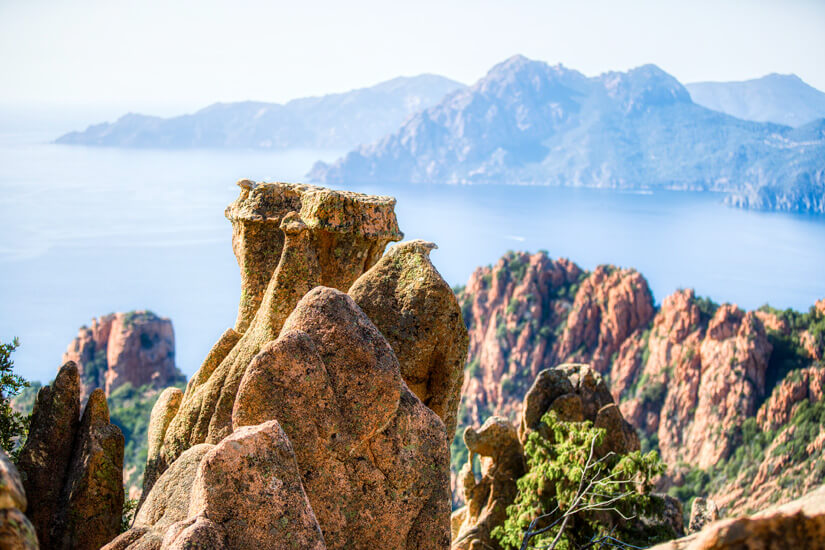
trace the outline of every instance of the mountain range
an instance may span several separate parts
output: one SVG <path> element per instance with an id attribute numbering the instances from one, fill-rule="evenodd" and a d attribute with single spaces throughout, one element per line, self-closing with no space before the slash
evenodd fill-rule
<path id="1" fill-rule="evenodd" d="M 440 76 L 427 74 L 411 77 L 399 77 L 371 87 L 317 97 L 296 99 L 283 104 L 248 101 L 231 103 L 215 103 L 192 114 L 168 118 L 129 113 L 114 122 L 92 125 L 84 131 L 66 133 L 55 141 L 62 144 L 146 148 L 259 148 L 267 149 L 312 148 L 346 149 L 375 140 L 394 130 L 411 114 L 437 103 L 448 93 L 465 85 Z"/>
<path id="2" fill-rule="evenodd" d="M 738 118 L 762 122 L 771 122 L 794 127 L 800 126 L 820 118 L 825 118 L 825 94 L 807 84 L 795 75 L 770 74 L 760 78 L 736 82 L 702 82 L 685 84 L 694 102 L 710 109 L 726 113 Z"/>
<path id="3" fill-rule="evenodd" d="M 490 183 L 579 186 L 632 189 L 714 190 L 728 193 L 728 202 L 737 206 L 825 213 L 825 120 L 819 119 L 798 128 L 744 120 L 695 104 L 686 88 L 673 77 L 652 64 L 624 72 L 608 72 L 593 78 L 571 69 L 515 56 L 496 66 L 472 87 L 454 91 L 441 102 L 410 117 L 397 131 L 372 144 L 360 146 L 332 164 L 316 163 L 309 175 L 311 180 L 336 185 L 351 183 Z"/>

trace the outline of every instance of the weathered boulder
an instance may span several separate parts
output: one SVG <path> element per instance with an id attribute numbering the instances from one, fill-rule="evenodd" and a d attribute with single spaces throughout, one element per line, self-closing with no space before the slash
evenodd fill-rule
<path id="1" fill-rule="evenodd" d="M 172 419 L 178 411 L 184 393 L 179 388 L 171 387 L 163 391 L 152 408 L 148 430 L 148 443 L 147 460 L 143 477 L 143 491 L 137 508 L 140 508 L 160 473 L 166 469 L 166 465 L 162 461 L 160 453 L 166 431 Z"/>
<path id="2" fill-rule="evenodd" d="M 716 521 L 704 527 L 700 532 L 656 546 L 651 550 L 760 550 L 764 549 L 779 550 L 818 550 L 825 549 L 825 485 L 799 499 L 780 506 L 771 507 L 751 516 L 744 516 Z"/>
<path id="3" fill-rule="evenodd" d="M 186 520 L 189 516 L 189 506 L 196 473 L 202 459 L 214 446 L 207 444 L 199 444 L 187 450 L 156 480 L 148 494 L 144 495 L 144 502 L 136 514 L 132 527 L 103 548 L 107 550 L 122 550 L 128 548 L 132 550 L 145 549 L 158 550 L 171 525 Z"/>
<path id="4" fill-rule="evenodd" d="M 203 531 L 222 532 L 220 540 L 228 550 L 243 550 L 253 548 L 298 548 L 310 550 L 325 550 L 324 540 L 312 509 L 303 488 L 290 441 L 276 421 L 270 421 L 256 426 L 241 427 L 205 455 L 195 477 L 189 507 L 190 517 L 205 518 L 215 526 L 198 527 L 198 522 L 182 531 L 175 541 L 183 547 L 189 547 L 178 540 L 199 540 L 207 537 Z"/>
<path id="5" fill-rule="evenodd" d="M 441 419 L 412 393 L 401 378 L 398 361 L 384 337 L 349 296 L 333 288 L 318 287 L 307 293 L 288 318 L 278 339 L 265 347 L 248 367 L 234 404 L 233 423 L 235 429 L 277 419 L 292 442 L 304 487 L 329 548 L 437 549 L 449 547 L 449 454 L 445 429 Z"/>
<path id="6" fill-rule="evenodd" d="M 491 530 L 505 522 L 507 506 L 514 502 L 518 492 L 516 481 L 525 473 L 525 463 L 523 451 L 515 427 L 506 419 L 499 417 L 491 417 L 477 431 L 471 427 L 465 429 L 464 440 L 470 453 L 470 459 L 464 466 L 460 475 L 467 505 L 453 513 L 453 550 L 472 550 L 478 548 L 500 549 L 499 541 L 491 537 Z M 472 461 L 475 454 L 481 457 L 481 480 L 476 480 L 472 470 Z"/>
<path id="7" fill-rule="evenodd" d="M 24 513 L 26 509 L 27 502 L 20 474 L 3 449 L 0 449 L 0 548 L 7 550 L 37 550 L 39 547 L 34 527 Z"/>
<path id="8" fill-rule="evenodd" d="M 355 281 L 349 294 L 385 337 L 398 358 L 402 377 L 417 397 L 443 420 L 450 437 L 454 433 L 468 343 L 467 332 L 455 294 L 430 261 L 429 254 L 436 244 L 415 240 L 392 246 L 379 262 Z"/>
<path id="9" fill-rule="evenodd" d="M 57 548 L 51 537 L 51 528 L 60 506 L 61 493 L 66 482 L 80 416 L 80 384 L 78 370 L 74 363 L 68 362 L 61 367 L 53 383 L 40 389 L 36 398 L 31 419 L 29 434 L 18 461 L 18 468 L 22 476 L 25 492 L 28 496 L 28 516 L 35 528 L 43 548 Z"/>
<path id="10" fill-rule="evenodd" d="M 337 191 L 307 185 L 278 183 L 257 184 L 248 180 L 241 180 L 241 196 L 227 210 L 227 217 L 233 222 L 233 245 L 242 273 L 241 303 L 234 332 L 225 334 L 210 353 L 202 368 L 188 387 L 178 412 L 166 432 L 161 452 L 162 462 L 170 463 L 187 448 L 200 442 L 217 443 L 232 432 L 231 415 L 239 384 L 250 362 L 266 343 L 276 339 L 286 318 L 301 298 L 315 286 L 326 284 L 346 291 L 354 280 L 377 261 L 388 242 L 401 238 L 394 212 L 395 199 Z"/>
<path id="11" fill-rule="evenodd" d="M 97 388 L 90 396 L 79 426 L 67 478 L 61 494 L 59 507 L 50 526 L 51 548 L 71 550 L 97 550 L 117 536 L 120 530 L 124 492 L 122 475 L 124 450 L 124 438 L 119 428 L 111 423 L 105 395 L 102 389 Z"/>

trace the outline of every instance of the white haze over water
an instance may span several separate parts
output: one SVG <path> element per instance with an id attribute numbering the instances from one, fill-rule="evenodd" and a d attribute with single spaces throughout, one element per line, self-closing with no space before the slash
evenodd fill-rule
<path id="1" fill-rule="evenodd" d="M 48 145 L 44 135 L 3 134 L 0 143 L 0 342 L 19 335 L 22 345 L 14 356 L 17 369 L 26 378 L 50 381 L 59 366 L 61 355 L 81 325 L 108 312 L 147 308 L 174 320 L 178 366 L 191 376 L 220 334 L 234 322 L 240 283 L 239 272 L 231 248 L 231 226 L 223 216 L 224 208 L 238 196 L 237 179 L 301 181 L 314 161 L 337 159 L 341 151 L 171 151 L 111 149 Z M 405 237 L 432 240 L 440 247 L 431 254 L 436 266 L 451 285 L 464 284 L 475 267 L 493 263 L 508 250 L 548 251 L 552 258 L 566 256 L 588 270 L 603 262 L 635 268 L 648 278 L 657 303 L 679 287 L 692 287 L 717 301 L 731 301 L 749 309 L 765 304 L 806 309 L 825 292 L 825 218 L 738 210 L 723 206 L 719 195 L 672 192 L 637 194 L 599 190 L 490 186 L 355 186 L 351 190 L 397 196 L 397 216 Z"/>

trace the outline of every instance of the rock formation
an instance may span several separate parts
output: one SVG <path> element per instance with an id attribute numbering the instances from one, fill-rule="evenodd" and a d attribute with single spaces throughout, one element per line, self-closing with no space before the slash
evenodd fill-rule
<path id="1" fill-rule="evenodd" d="M 209 372 L 208 376 L 197 374 L 187 389 L 179 410 L 167 430 L 161 454 L 165 462 L 170 463 L 189 446 L 203 442 L 216 443 L 231 432 L 231 414 L 239 384 L 249 363 L 267 342 L 276 339 L 286 318 L 303 295 L 320 284 L 346 291 L 355 279 L 378 260 L 387 243 L 401 237 L 393 211 L 395 200 L 387 197 L 376 197 L 295 184 L 256 184 L 247 180 L 241 180 L 241 196 L 227 208 L 227 217 L 233 222 L 233 245 L 242 273 L 241 303 L 234 331 L 225 335 L 211 351 L 202 368 Z M 236 334 L 241 336 L 234 345 L 230 345 Z M 277 230 L 283 236 L 272 238 Z"/>
<path id="2" fill-rule="evenodd" d="M 401 237 L 393 211 L 395 200 L 295 184 L 259 184 L 242 179 L 240 197 L 226 210 L 233 227 L 233 246 L 242 274 L 241 300 L 235 326 L 221 336 L 183 393 L 166 389 L 152 410 L 144 494 L 133 527 L 109 544 L 106 549 L 238 548 L 338 548 L 447 549 L 450 543 L 449 448 L 445 422 L 454 424 L 467 338 L 456 297 L 429 261 L 430 244 L 417 241 L 400 245 L 381 259 L 386 244 Z"/>
<path id="3" fill-rule="evenodd" d="M 501 417 L 491 417 L 477 430 L 467 427 L 464 434 L 464 441 L 471 454 L 470 459 L 463 467 L 459 476 L 466 505 L 452 514 L 452 549 L 457 550 L 472 550 L 476 548 L 500 548 L 498 543 L 490 534 L 495 527 L 503 524 L 506 518 L 506 508 L 515 501 L 518 491 L 516 482 L 525 472 L 524 453 L 515 428 L 508 420 Z M 473 455 L 480 455 L 481 477 L 477 481 L 472 470 Z"/>
<path id="4" fill-rule="evenodd" d="M 20 475 L 17 469 L 6 454 L 4 450 L 0 449 L 0 548 L 7 550 L 37 550 L 39 546 L 34 527 L 26 516 L 27 500 Z"/>
<path id="5" fill-rule="evenodd" d="M 794 418 L 806 423 L 813 413 L 804 408 L 822 406 L 825 344 L 825 300 L 821 300 L 806 314 L 768 308 L 747 312 L 731 304 L 717 305 L 687 289 L 672 293 L 656 309 L 643 277 L 634 271 L 605 266 L 588 273 L 566 260 L 551 260 L 543 253 L 531 255 L 508 252 L 494 267 L 478 268 L 458 295 L 471 338 L 458 426 L 478 425 L 494 414 L 516 419 L 530 384 L 539 371 L 567 361 L 589 362 L 603 375 L 624 417 L 639 432 L 644 449 L 657 448 L 671 468 L 660 488 L 684 484 L 687 475 L 697 468 L 710 474 L 734 461 L 747 463 L 747 468 L 732 466 L 728 474 L 719 473 L 708 493 L 726 513 L 762 508 L 772 503 L 771 498 L 787 500 L 825 482 L 825 471 L 809 461 L 810 453 L 825 447 L 825 432 L 816 426 L 794 427 Z M 754 434 L 761 430 L 770 435 L 768 443 L 753 443 Z M 454 493 L 460 464 L 452 464 Z M 750 445 L 744 456 L 735 451 L 746 444 Z M 740 478 L 733 482 L 722 482 L 731 476 Z"/>
<path id="6" fill-rule="evenodd" d="M 381 332 L 393 348 L 401 367 L 401 374 L 408 386 L 425 405 L 437 413 L 444 422 L 450 438 L 455 431 L 456 418 L 468 343 L 467 332 L 454 293 L 435 268 L 429 258 L 429 253 L 436 245 L 423 241 L 410 241 L 392 247 L 380 261 L 356 281 L 349 292 L 358 305 Z"/>
<path id="7" fill-rule="evenodd" d="M 741 550 L 760 549 L 783 550 L 796 550 L 804 548 L 810 550 L 825 550 L 825 485 L 794 501 L 778 506 L 771 507 L 751 516 L 742 516 L 714 522 L 704 527 L 700 532 L 656 546 L 651 550 Z"/>
<path id="8" fill-rule="evenodd" d="M 459 474 L 459 482 L 463 488 L 466 505 L 453 513 L 452 522 L 453 541 L 451 550 L 501 549 L 500 543 L 490 535 L 494 528 L 504 524 L 507 507 L 515 502 L 518 491 L 517 480 L 528 471 L 523 448 L 529 435 L 536 431 L 549 441 L 553 440 L 553 434 L 545 431 L 546 425 L 541 421 L 547 412 L 554 411 L 562 421 L 573 422 L 590 421 L 594 426 L 605 430 L 605 440 L 595 451 L 599 457 L 611 452 L 622 455 L 639 450 L 639 441 L 634 429 L 622 416 L 600 374 L 587 364 L 565 364 L 540 372 L 524 398 L 516 429 L 509 420 L 499 417 L 490 417 L 478 431 L 469 426 L 464 433 L 464 441 L 470 453 L 469 459 Z M 683 534 L 682 508 L 675 499 L 662 495 L 666 513 L 661 518 L 647 518 L 650 522 L 668 525 L 676 534 Z M 474 454 L 481 455 L 481 479 L 477 480 L 471 468 Z"/>
<path id="9" fill-rule="evenodd" d="M 174 334 L 171 320 L 159 317 L 149 311 L 135 311 L 126 313 L 115 313 L 93 319 L 90 327 L 82 327 L 63 355 L 63 362 L 74 362 L 79 369 L 81 385 L 81 402 L 85 403 L 94 388 L 103 388 L 107 397 L 122 384 L 129 383 L 136 388 L 146 385 L 161 388 L 183 380 L 183 376 L 175 365 L 175 345 Z"/>
<path id="10" fill-rule="evenodd" d="M 449 459 L 443 423 L 410 392 L 400 375 L 399 363 L 385 339 L 349 296 L 333 289 L 318 286 L 304 297 L 287 320 L 278 339 L 265 347 L 249 366 L 237 396 L 233 418 L 234 429 L 278 418 L 294 447 L 306 491 L 322 529 L 328 547 L 445 548 L 449 543 Z"/>
<path id="11" fill-rule="evenodd" d="M 718 509 L 716 504 L 713 500 L 700 497 L 698 497 L 692 502 L 689 524 L 689 532 L 694 533 L 702 530 L 707 525 L 718 520 Z"/>
<path id="12" fill-rule="evenodd" d="M 78 421 L 80 406 L 80 382 L 77 366 L 68 362 L 60 369 L 53 385 L 42 387 L 36 399 L 28 438 L 21 452 L 18 464 L 29 503 L 28 514 L 35 528 L 42 547 L 53 549 L 96 550 L 119 533 L 124 494 L 122 477 L 124 438 L 119 429 L 110 423 L 107 403 L 102 389 L 96 389 L 89 397 L 82 418 Z"/>

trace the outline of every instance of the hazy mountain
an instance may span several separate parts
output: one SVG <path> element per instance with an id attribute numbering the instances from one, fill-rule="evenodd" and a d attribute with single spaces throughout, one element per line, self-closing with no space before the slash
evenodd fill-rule
<path id="1" fill-rule="evenodd" d="M 368 143 L 396 129 L 410 114 L 438 103 L 447 93 L 463 88 L 463 84 L 435 75 L 422 75 L 413 77 L 399 77 L 372 87 L 318 97 L 297 99 L 284 104 L 254 102 L 216 103 L 194 113 L 171 118 L 162 118 L 130 113 L 111 123 L 96 124 L 81 132 L 72 132 L 57 138 L 56 143 L 104 146 L 165 148 L 228 147 L 280 149 L 294 147 L 323 148 L 350 148 L 362 143 Z"/>
<path id="2" fill-rule="evenodd" d="M 610 72 L 590 79 L 577 71 L 516 56 L 498 65 L 472 87 L 452 92 L 439 104 L 414 115 L 395 132 L 370 145 L 361 146 L 333 164 L 317 163 L 308 177 L 328 184 L 412 182 L 453 183 L 496 183 L 641 188 L 715 190 L 731 192 L 731 201 L 738 205 L 825 212 L 825 141 L 822 120 L 797 129 L 775 124 L 746 121 L 696 105 L 683 85 L 656 66 L 648 65 L 626 72 Z"/>
<path id="3" fill-rule="evenodd" d="M 764 122 L 772 122 L 795 127 L 803 125 L 825 116 L 825 93 L 810 86 L 795 75 L 770 74 L 758 79 L 735 82 L 701 82 L 686 85 L 693 101 L 699 105 L 743 119 Z"/>

